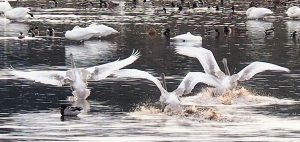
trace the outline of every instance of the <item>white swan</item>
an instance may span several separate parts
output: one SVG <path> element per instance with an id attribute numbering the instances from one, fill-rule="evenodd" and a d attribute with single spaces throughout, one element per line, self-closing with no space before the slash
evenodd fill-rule
<path id="1" fill-rule="evenodd" d="M 87 40 L 94 36 L 94 35 L 98 33 L 98 32 L 92 29 L 88 28 L 84 28 L 77 26 L 76 26 L 71 30 L 66 31 L 65 36 L 67 39 L 71 40 L 75 40 L 82 41 Z"/>
<path id="2" fill-rule="evenodd" d="M 32 15 L 34 14 L 30 13 L 30 9 L 23 7 L 16 7 L 18 8 L 14 8 L 8 11 L 7 11 L 4 13 L 6 18 L 12 20 L 20 20 L 25 19 L 28 14 L 32 17 L 34 16 Z"/>
<path id="3" fill-rule="evenodd" d="M 18 77 L 23 78 L 37 82 L 53 85 L 60 86 L 67 84 L 70 84 L 71 89 L 74 97 L 74 101 L 78 100 L 83 100 L 87 98 L 90 94 L 90 89 L 87 89 L 87 81 L 90 80 L 94 80 L 96 81 L 104 79 L 110 75 L 115 71 L 120 69 L 130 64 L 131 64 L 138 59 L 140 55 L 138 51 L 133 51 L 132 55 L 129 57 L 123 60 L 119 60 L 109 63 L 92 67 L 86 68 L 76 68 L 73 58 L 72 53 L 71 55 L 72 69 L 65 71 L 22 71 L 12 70 L 12 74 Z"/>
<path id="4" fill-rule="evenodd" d="M 261 19 L 270 14 L 274 14 L 273 13 L 270 9 L 265 8 L 261 8 L 251 7 L 246 11 L 247 18 L 250 19 Z"/>
<path id="5" fill-rule="evenodd" d="M 208 74 L 199 72 L 200 73 L 188 73 L 180 84 L 177 89 L 171 92 L 168 92 L 166 88 L 166 82 L 165 84 L 164 74 L 162 74 L 162 78 L 163 84 L 161 84 L 161 83 L 158 79 L 147 72 L 135 69 L 122 69 L 113 73 L 113 76 L 119 78 L 135 78 L 146 79 L 151 81 L 157 86 L 161 93 L 160 100 L 160 102 L 162 106 L 162 112 L 166 106 L 169 109 L 174 110 L 180 108 L 180 102 L 179 97 L 186 92 L 190 92 L 194 87 L 197 83 L 201 82 L 210 85 L 215 86 L 218 84 L 218 80 L 210 79 L 214 76 Z"/>
<path id="6" fill-rule="evenodd" d="M 179 54 L 186 55 L 184 56 L 194 57 L 198 59 L 203 67 L 205 72 L 214 76 L 216 76 L 211 78 L 212 79 L 218 79 L 219 81 L 219 85 L 213 87 L 216 87 L 215 91 L 215 95 L 221 95 L 227 90 L 234 89 L 237 85 L 238 81 L 243 81 L 251 79 L 255 74 L 268 70 L 279 71 L 289 72 L 290 70 L 287 68 L 282 67 L 274 64 L 262 62 L 253 62 L 249 65 L 236 74 L 230 75 L 230 73 L 227 65 L 227 61 L 224 57 L 223 62 L 225 70 L 225 73 L 222 72 L 219 67 L 211 51 L 204 48 L 188 47 L 179 47 L 181 48 L 176 48 L 176 52 Z"/>
<path id="7" fill-rule="evenodd" d="M 0 12 L 6 13 L 4 12 L 11 10 L 12 8 L 10 4 L 7 0 L 3 1 L 1 1 L 0 4 Z"/>
<path id="8" fill-rule="evenodd" d="M 88 28 L 93 30 L 97 32 L 94 36 L 98 37 L 101 38 L 99 37 L 104 37 L 110 35 L 119 33 L 118 31 L 112 28 L 102 24 L 100 25 L 94 24 L 90 24 L 92 25 L 88 26 Z"/>
<path id="9" fill-rule="evenodd" d="M 169 38 L 172 40 L 184 42 L 201 42 L 202 44 L 202 38 L 201 36 L 197 36 L 193 35 L 189 32 L 185 33 L 187 34 L 183 34 L 173 37 L 174 38 Z"/>
<path id="10" fill-rule="evenodd" d="M 287 15 L 291 18 L 300 18 L 300 8 L 296 6 L 292 6 L 294 7 L 290 7 L 286 12 Z"/>

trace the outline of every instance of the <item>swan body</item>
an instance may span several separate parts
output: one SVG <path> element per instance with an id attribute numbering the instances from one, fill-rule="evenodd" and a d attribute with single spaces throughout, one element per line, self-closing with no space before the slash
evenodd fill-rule
<path id="1" fill-rule="evenodd" d="M 183 55 L 197 58 L 202 66 L 203 66 L 205 73 L 212 75 L 211 79 L 218 80 L 219 83 L 217 85 L 213 86 L 217 88 L 215 90 L 216 95 L 222 95 L 226 90 L 230 90 L 235 88 L 237 85 L 238 81 L 243 81 L 251 79 L 255 74 L 265 71 L 269 70 L 276 71 L 282 71 L 287 72 L 291 71 L 287 68 L 279 66 L 274 64 L 263 62 L 253 62 L 236 74 L 231 75 L 227 66 L 227 60 L 223 58 L 224 69 L 225 67 L 225 73 L 221 71 L 211 51 L 204 48 L 190 47 L 179 47 L 181 48 L 176 48 L 176 52 Z"/>
<path id="2" fill-rule="evenodd" d="M 261 19 L 270 14 L 274 14 L 273 13 L 270 9 L 265 8 L 261 8 L 251 7 L 246 11 L 247 18 L 250 19 Z"/>
<path id="3" fill-rule="evenodd" d="M 291 18 L 300 18 L 300 8 L 296 6 L 292 6 L 294 7 L 290 7 L 286 12 L 287 15 Z"/>
<path id="4" fill-rule="evenodd" d="M 6 13 L 4 12 L 11 10 L 12 8 L 10 4 L 7 0 L 3 1 L 1 1 L 0 4 L 0 12 Z"/>
<path id="5" fill-rule="evenodd" d="M 113 73 L 113 72 L 122 68 L 130 64 L 131 64 L 138 59 L 140 55 L 138 51 L 134 51 L 131 56 L 123 60 L 118 60 L 113 62 L 92 67 L 86 68 L 76 68 L 73 58 L 72 53 L 71 55 L 72 69 L 65 71 L 22 71 L 12 70 L 12 74 L 20 78 L 22 78 L 35 81 L 36 82 L 53 85 L 60 86 L 67 84 L 71 85 L 70 86 L 75 100 L 85 100 L 90 94 L 90 89 L 87 89 L 87 82 L 88 80 L 92 80 L 96 81 L 101 80 L 107 77 Z"/>
<path id="6" fill-rule="evenodd" d="M 67 39 L 72 40 L 76 40 L 80 41 L 83 40 L 87 40 L 94 36 L 94 35 L 98 33 L 98 32 L 95 31 L 95 30 L 88 28 L 84 28 L 77 26 L 76 26 L 71 30 L 66 31 L 65 36 Z"/>
<path id="7" fill-rule="evenodd" d="M 10 10 L 5 12 L 5 16 L 7 19 L 14 20 L 18 20 L 25 19 L 27 14 L 28 14 L 32 17 L 34 16 L 30 13 L 30 9 L 23 7 L 16 7 L 18 8 L 14 8 Z"/>
<path id="8" fill-rule="evenodd" d="M 104 37 L 110 35 L 119 33 L 119 32 L 112 28 L 105 25 L 100 24 L 102 25 L 91 24 L 88 28 L 93 30 L 97 32 L 94 36 L 99 37 Z"/>
<path id="9" fill-rule="evenodd" d="M 179 35 L 172 38 L 171 39 L 176 41 L 191 42 L 202 42 L 202 37 L 201 36 L 197 36 L 193 35 L 189 32 L 188 32 L 185 34 Z"/>
<path id="10" fill-rule="evenodd" d="M 180 102 L 179 97 L 184 94 L 187 93 L 191 92 L 195 85 L 200 82 L 214 86 L 215 86 L 220 83 L 219 82 L 219 81 L 215 79 L 211 79 L 212 77 L 213 76 L 202 72 L 194 73 L 191 72 L 187 74 L 180 84 L 177 89 L 171 92 L 166 91 L 165 83 L 163 83 L 164 87 L 158 79 L 147 72 L 135 69 L 122 69 L 113 73 L 113 76 L 119 78 L 133 78 L 146 79 L 151 81 L 157 86 L 161 93 L 160 100 L 159 100 L 163 107 L 164 106 L 168 106 L 168 108 L 178 108 L 179 105 L 180 107 Z M 164 82 L 164 78 L 163 81 Z"/>

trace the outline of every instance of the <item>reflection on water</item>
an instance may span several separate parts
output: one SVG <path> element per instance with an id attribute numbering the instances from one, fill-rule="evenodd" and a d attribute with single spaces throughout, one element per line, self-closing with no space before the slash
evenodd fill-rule
<path id="1" fill-rule="evenodd" d="M 235 15 L 218 12 L 206 13 L 204 8 L 195 9 L 187 13 L 180 14 L 176 8 L 167 8 L 167 14 L 156 13 L 157 11 L 140 5 L 135 9 L 119 7 L 114 10 L 98 9 L 71 8 L 77 5 L 70 1 L 62 4 L 69 8 L 45 9 L 33 8 L 35 18 L 17 22 L 5 23 L 0 19 L 0 38 L 7 38 L 0 41 L 0 125 L 0 139 L 8 141 L 60 141 L 193 141 L 300 141 L 299 123 L 300 75 L 299 43 L 288 37 L 291 32 L 299 29 L 299 21 L 286 21 L 282 12 L 286 10 L 279 6 L 275 14 L 278 19 L 272 22 L 256 20 L 247 20 L 242 17 L 245 11 L 239 12 Z M 233 73 L 238 71 L 253 61 L 265 61 L 283 66 L 293 70 L 290 74 L 279 75 L 271 72 L 266 72 L 256 75 L 251 79 L 241 85 L 249 90 L 239 90 L 243 95 L 227 96 L 220 98 L 210 97 L 209 89 L 205 90 L 202 84 L 196 86 L 191 95 L 182 97 L 182 103 L 187 111 L 180 115 L 176 114 L 162 113 L 159 108 L 154 107 L 160 93 L 156 86 L 150 82 L 141 80 L 127 81 L 107 80 L 89 83 L 92 95 L 86 101 L 70 103 L 65 99 L 72 94 L 68 86 L 58 87 L 13 78 L 5 72 L 10 65 L 18 69 L 54 70 L 70 68 L 68 57 L 72 52 L 76 63 L 83 67 L 92 66 L 117 60 L 119 57 L 124 58 L 131 54 L 132 49 L 138 49 L 142 55 L 136 62 L 125 68 L 135 68 L 151 72 L 155 76 L 165 72 L 169 90 L 175 89 L 186 74 L 191 71 L 203 71 L 197 60 L 176 54 L 174 50 L 175 46 L 202 46 L 211 50 L 219 65 L 224 57 L 228 58 L 229 67 Z M 117 29 L 121 33 L 116 37 L 108 37 L 101 41 L 95 38 L 87 41 L 82 45 L 75 41 L 65 40 L 64 35 L 65 31 L 76 25 L 86 26 L 93 22 L 104 24 Z M 217 28 L 222 32 L 218 38 L 203 37 L 203 45 L 196 43 L 173 43 L 160 36 L 159 31 L 170 26 L 172 37 L 180 33 L 185 33 L 189 31 L 204 35 L 208 28 Z M 44 40 L 15 40 L 6 37 L 15 37 L 21 32 L 27 33 L 28 29 L 34 25 L 38 25 L 43 36 L 47 27 L 54 27 L 56 38 L 38 37 Z M 84 111 L 76 117 L 67 117 L 61 118 L 58 108 L 61 104 L 66 104 L 83 107 Z M 245 25 L 247 30 L 244 34 L 233 33 L 227 37 L 222 31 L 225 25 L 243 29 Z M 266 38 L 264 30 L 275 27 L 275 34 Z M 147 31 L 153 27 L 157 32 L 157 36 L 149 36 Z M 237 2 L 238 6 L 238 11 L 247 9 L 245 4 Z M 24 2 L 26 6 L 33 6 L 33 2 Z M 160 9 L 157 3 L 153 5 L 154 9 Z M 215 116 L 222 119 L 211 119 Z"/>
<path id="2" fill-rule="evenodd" d="M 71 53 L 73 54 L 76 61 L 76 63 L 83 64 L 81 65 L 87 64 L 91 64 L 94 60 L 97 64 L 97 59 L 104 60 L 108 57 L 106 56 L 111 56 L 113 52 L 114 52 L 118 49 L 115 47 L 117 47 L 116 43 L 112 43 L 108 41 L 102 41 L 98 40 L 96 41 L 87 41 L 82 45 L 79 44 L 75 45 L 66 45 L 65 48 L 65 53 L 67 58 Z"/>
<path id="3" fill-rule="evenodd" d="M 265 31 L 266 30 L 271 29 L 273 27 L 273 23 L 271 22 L 264 21 L 252 20 L 248 20 L 246 23 L 246 27 L 248 34 L 249 35 L 251 40 L 255 40 L 259 42 L 263 42 L 264 41 L 266 36 Z"/>

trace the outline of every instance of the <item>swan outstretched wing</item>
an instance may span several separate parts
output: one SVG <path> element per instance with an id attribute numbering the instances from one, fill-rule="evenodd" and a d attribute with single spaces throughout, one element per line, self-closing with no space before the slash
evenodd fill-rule
<path id="1" fill-rule="evenodd" d="M 221 71 L 217 63 L 213 54 L 210 50 L 200 47 L 176 47 L 176 52 L 179 54 L 191 57 L 193 57 L 197 58 L 203 67 L 204 68 L 204 72 L 209 74 L 216 75 L 217 75 L 218 72 L 222 72 Z"/>
<path id="2" fill-rule="evenodd" d="M 129 57 L 123 60 L 119 60 L 109 63 L 101 65 L 88 68 L 85 69 L 89 72 L 90 72 L 92 81 L 93 80 L 100 80 L 105 78 L 110 75 L 115 71 L 120 69 L 126 66 L 131 64 L 135 61 L 140 57 L 140 53 L 138 50 L 134 51 L 133 51 L 132 55 Z"/>
<path id="3" fill-rule="evenodd" d="M 158 87 L 162 94 L 166 94 L 167 92 L 163 87 L 159 80 L 155 77 L 148 73 L 149 72 L 139 70 L 137 69 L 120 69 L 122 70 L 115 71 L 113 74 L 114 77 L 121 78 L 135 78 L 146 79 L 151 81 Z"/>
<path id="4" fill-rule="evenodd" d="M 214 76 L 206 73 L 198 72 L 189 72 L 182 81 L 178 87 L 174 92 L 179 96 L 190 93 L 192 91 L 196 84 L 200 83 L 204 83 L 211 86 L 216 87 L 220 85 L 221 84 L 219 80 Z"/>
<path id="5" fill-rule="evenodd" d="M 248 80 L 254 76 L 255 74 L 268 70 L 279 71 L 283 71 L 287 72 L 291 71 L 287 68 L 279 66 L 274 64 L 262 62 L 255 62 L 251 63 L 251 64 L 247 66 L 238 73 L 239 77 L 238 80 L 241 81 Z"/>
<path id="6" fill-rule="evenodd" d="M 57 86 L 61 86 L 65 84 L 66 83 L 65 81 L 66 71 L 22 71 L 12 70 L 11 73 L 16 76 L 20 78 L 22 78 L 30 80 L 41 83 L 46 84 L 54 85 Z"/>

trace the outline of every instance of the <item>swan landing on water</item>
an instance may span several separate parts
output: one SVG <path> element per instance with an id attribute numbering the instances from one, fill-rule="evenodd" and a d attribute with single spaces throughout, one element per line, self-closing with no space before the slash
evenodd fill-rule
<path id="1" fill-rule="evenodd" d="M 225 91 L 233 89 L 237 86 L 238 81 L 243 81 L 251 79 L 255 74 L 268 70 L 279 71 L 289 72 L 291 71 L 287 68 L 283 67 L 273 64 L 264 62 L 253 62 L 236 74 L 230 75 L 230 73 L 227 65 L 227 61 L 224 57 L 223 62 L 225 70 L 225 73 L 221 71 L 211 51 L 204 48 L 190 47 L 180 47 L 176 48 L 176 53 L 183 55 L 197 58 L 204 69 L 204 72 L 213 76 L 209 79 L 219 82 L 217 84 L 212 86 L 216 87 L 214 91 L 214 96 L 218 96 L 223 94 Z M 211 85 L 213 84 L 208 84 Z"/>
<path id="2" fill-rule="evenodd" d="M 87 89 L 87 81 L 89 80 L 98 81 L 104 79 L 113 73 L 113 72 L 118 70 L 126 66 L 131 64 L 138 59 L 140 55 L 140 51 L 133 51 L 132 55 L 129 57 L 123 60 L 118 60 L 113 62 L 92 67 L 86 68 L 76 68 L 75 63 L 73 59 L 73 55 L 71 54 L 70 56 L 72 64 L 72 69 L 65 71 L 32 71 L 26 72 L 28 71 L 23 71 L 11 70 L 12 74 L 18 77 L 23 78 L 30 80 L 35 80 L 33 81 L 52 85 L 61 86 L 67 84 L 69 84 L 75 101 L 79 99 L 81 100 L 85 100 L 90 94 L 90 89 Z"/>
<path id="3" fill-rule="evenodd" d="M 135 69 L 122 69 L 113 73 L 113 76 L 119 78 L 133 78 L 146 79 L 151 81 L 157 86 L 161 93 L 160 100 L 159 100 L 162 106 L 162 111 L 166 110 L 167 111 L 181 111 L 180 102 L 180 98 L 178 98 L 184 94 L 184 92 L 190 92 L 194 87 L 197 83 L 204 83 L 212 86 L 216 86 L 218 82 L 217 81 L 217 80 L 209 79 L 214 77 L 213 76 L 205 73 L 188 73 L 182 81 L 176 90 L 169 92 L 167 90 L 166 83 L 164 78 L 164 74 L 162 74 L 162 79 L 163 83 L 161 85 L 161 83 L 158 79 L 147 72 Z"/>

